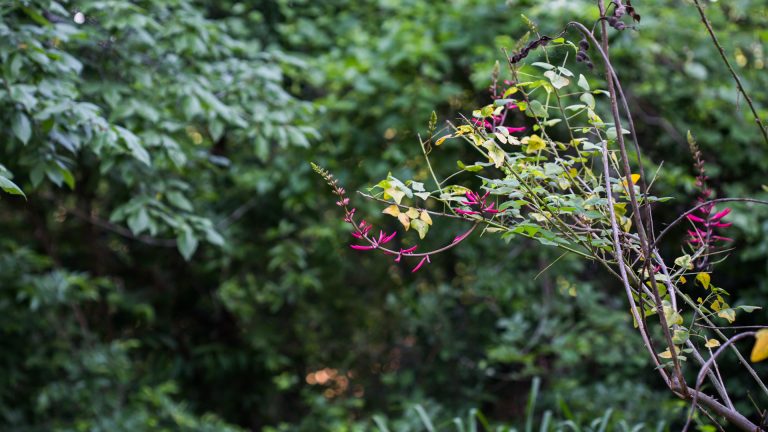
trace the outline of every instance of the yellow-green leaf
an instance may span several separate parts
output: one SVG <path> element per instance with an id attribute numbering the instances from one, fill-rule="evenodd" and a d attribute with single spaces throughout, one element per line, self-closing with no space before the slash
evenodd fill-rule
<path id="1" fill-rule="evenodd" d="M 756 332 L 755 339 L 755 344 L 753 347 L 750 358 L 751 362 L 758 362 L 764 360 L 768 357 L 768 329 L 762 329 Z"/>
<path id="2" fill-rule="evenodd" d="M 420 239 L 424 239 L 429 229 L 429 226 L 423 221 L 419 219 L 414 219 L 410 221 L 410 223 L 411 227 L 417 231 L 420 238 Z"/>
<path id="3" fill-rule="evenodd" d="M 398 217 L 401 213 L 398 206 L 396 205 L 390 205 L 389 207 L 385 208 L 381 213 L 388 214 L 394 217 Z"/>
<path id="4" fill-rule="evenodd" d="M 494 144 L 494 147 L 489 150 L 489 158 L 492 163 L 493 161 L 495 168 L 500 168 L 504 163 L 506 157 L 506 153 Z"/>
<path id="5" fill-rule="evenodd" d="M 705 289 L 709 289 L 711 278 L 709 274 L 704 272 L 701 272 L 697 274 L 696 279 Z"/>
<path id="6" fill-rule="evenodd" d="M 419 217 L 419 213 L 417 209 L 412 207 L 410 207 L 406 213 L 407 216 L 411 219 L 415 219 Z"/>
<path id="7" fill-rule="evenodd" d="M 674 264 L 682 268 L 688 269 L 692 269 L 693 267 L 692 258 L 690 255 L 686 254 L 682 256 L 675 259 Z"/>
<path id="8" fill-rule="evenodd" d="M 722 309 L 718 312 L 718 316 L 725 319 L 729 321 L 729 323 L 733 323 L 735 320 L 735 310 L 731 308 L 725 308 L 727 309 Z"/>
<path id="9" fill-rule="evenodd" d="M 402 199 L 405 195 L 405 193 L 397 189 L 393 188 L 389 188 L 384 191 L 385 195 L 385 199 L 388 196 L 393 198 L 397 204 L 400 204 Z"/>
<path id="10" fill-rule="evenodd" d="M 705 347 L 710 348 L 714 348 L 720 346 L 720 342 L 718 340 L 714 339 L 710 339 L 705 343 Z"/>
<path id="11" fill-rule="evenodd" d="M 503 98 L 506 98 L 511 95 L 515 94 L 518 90 L 518 88 L 514 86 L 511 86 L 513 87 L 509 87 L 505 92 L 504 91 Z"/>
<path id="12" fill-rule="evenodd" d="M 546 148 L 546 142 L 542 138 L 535 134 L 529 137 L 527 141 L 528 147 L 527 145 L 526 153 L 535 153 Z"/>

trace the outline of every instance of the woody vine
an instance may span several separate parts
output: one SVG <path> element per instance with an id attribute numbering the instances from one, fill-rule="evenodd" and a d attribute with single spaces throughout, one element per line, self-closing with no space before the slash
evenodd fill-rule
<path id="1" fill-rule="evenodd" d="M 509 79 L 503 80 L 498 62 L 489 89 L 492 102 L 438 131 L 434 112 L 427 136 L 419 140 L 430 179 L 401 180 L 389 175 L 363 196 L 383 203 L 383 213 L 396 218 L 406 231 L 413 229 L 422 240 L 441 217 L 465 220 L 468 226 L 449 243 L 435 250 L 422 251 L 417 244 L 404 247 L 390 247 L 398 232 L 377 231 L 367 220 L 359 219 L 346 191 L 330 173 L 313 163 L 313 168 L 330 184 L 354 238 L 351 249 L 387 254 L 398 263 L 407 263 L 413 273 L 429 264 L 432 256 L 457 246 L 475 232 L 499 235 L 506 239 L 523 236 L 594 262 L 615 278 L 627 301 L 631 317 L 658 375 L 672 393 L 690 403 L 691 411 L 684 429 L 688 429 L 697 411 L 717 424 L 719 418 L 744 431 L 765 431 L 765 419 L 749 419 L 732 402 L 747 395 L 732 395 L 717 367 L 718 357 L 735 355 L 758 389 L 768 397 L 768 387 L 750 364 L 768 358 L 768 330 L 760 328 L 728 336 L 722 331 L 736 319 L 736 313 L 752 313 L 758 306 L 730 307 L 727 290 L 717 286 L 716 265 L 730 246 L 728 230 L 729 201 L 765 206 L 768 202 L 747 198 L 712 198 L 701 153 L 691 132 L 688 136 L 700 193 L 697 204 L 659 231 L 653 210 L 668 199 L 652 195 L 652 185 L 659 174 L 643 168 L 641 146 L 622 86 L 609 58 L 608 27 L 620 32 L 633 28 L 641 19 L 630 1 L 612 0 L 607 6 L 599 0 L 600 19 L 590 28 L 578 22 L 569 22 L 559 35 L 542 35 L 531 21 L 529 33 L 505 61 Z M 433 169 L 431 158 L 447 145 L 465 145 L 475 150 L 479 158 L 472 164 L 458 163 L 458 171 L 443 177 Z M 657 246 L 667 232 L 684 228 L 687 234 L 680 257 L 664 257 Z M 749 362 L 737 347 L 739 341 L 754 341 Z M 597 71 L 604 72 L 606 89 L 593 88 Z M 477 173 L 471 183 L 450 183 L 465 173 Z M 694 298 L 695 289 L 706 294 Z M 712 31 L 701 9 L 707 29 Z M 607 110 L 609 118 L 600 117 Z"/>

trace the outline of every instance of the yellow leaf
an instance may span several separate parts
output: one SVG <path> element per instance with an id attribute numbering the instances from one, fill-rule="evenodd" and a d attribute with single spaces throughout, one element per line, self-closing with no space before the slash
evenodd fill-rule
<path id="1" fill-rule="evenodd" d="M 427 211 L 425 210 L 423 211 L 422 211 L 419 217 L 419 219 L 431 226 L 432 224 L 432 220 Z"/>
<path id="2" fill-rule="evenodd" d="M 659 357 L 665 359 L 670 359 L 672 358 L 672 354 L 670 350 L 668 349 L 663 352 L 659 354 Z M 675 348 L 676 354 L 679 354 L 679 350 L 676 346 Z"/>
<path id="3" fill-rule="evenodd" d="M 529 137 L 528 142 L 528 146 L 525 153 L 535 153 L 546 148 L 546 144 L 544 140 L 539 136 L 534 134 Z"/>
<path id="4" fill-rule="evenodd" d="M 397 217 L 398 217 L 398 219 L 405 228 L 407 232 L 410 227 L 410 218 L 404 213 L 400 213 Z"/>
<path id="5" fill-rule="evenodd" d="M 640 178 L 640 175 L 638 174 L 631 174 L 631 181 L 633 185 L 637 184 Z M 628 185 L 627 180 L 628 179 L 624 178 L 621 183 L 625 189 L 628 189 Z"/>
<path id="6" fill-rule="evenodd" d="M 400 211 L 398 206 L 396 205 L 390 205 L 389 207 L 385 208 L 381 213 L 388 214 L 394 217 L 398 217 L 400 215 Z"/>
<path id="7" fill-rule="evenodd" d="M 768 329 L 762 329 L 756 332 L 755 339 L 755 344 L 753 347 L 750 358 L 751 362 L 758 362 L 764 360 L 768 357 Z"/>
<path id="8" fill-rule="evenodd" d="M 711 278 L 709 274 L 704 272 L 702 272 L 697 274 L 696 279 L 705 289 L 709 289 Z"/>
<path id="9" fill-rule="evenodd" d="M 720 303 L 716 300 L 711 304 L 711 309 L 717 312 L 719 312 L 721 309 Z"/>
<path id="10" fill-rule="evenodd" d="M 718 340 L 714 339 L 710 339 L 705 343 L 705 347 L 710 348 L 714 348 L 720 346 L 720 342 Z"/>
<path id="11" fill-rule="evenodd" d="M 679 283 L 683 284 L 687 283 L 687 279 L 683 276 L 680 276 L 679 281 Z"/>
<path id="12" fill-rule="evenodd" d="M 417 209 L 410 207 L 406 213 L 407 216 L 411 219 L 415 219 L 419 217 L 419 213 Z"/>
<path id="13" fill-rule="evenodd" d="M 449 138 L 453 137 L 453 135 L 447 135 L 438 139 L 435 143 L 436 146 L 439 146 L 444 143 L 443 142 Z"/>

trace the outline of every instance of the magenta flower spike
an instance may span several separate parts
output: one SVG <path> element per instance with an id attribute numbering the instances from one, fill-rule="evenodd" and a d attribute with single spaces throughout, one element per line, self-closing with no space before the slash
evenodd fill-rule
<path id="1" fill-rule="evenodd" d="M 349 246 L 353 249 L 358 250 L 369 250 L 376 249 L 377 246 L 373 245 L 358 245 L 352 244 Z"/>
<path id="2" fill-rule="evenodd" d="M 689 214 L 685 217 L 689 220 L 693 222 L 700 223 L 704 223 L 705 221 L 705 220 L 692 214 Z"/>

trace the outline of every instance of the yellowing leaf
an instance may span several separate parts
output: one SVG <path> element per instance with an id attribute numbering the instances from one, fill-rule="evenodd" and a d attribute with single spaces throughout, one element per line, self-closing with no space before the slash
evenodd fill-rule
<path id="1" fill-rule="evenodd" d="M 632 225 L 632 221 L 630 218 L 624 217 L 622 216 L 620 221 L 622 229 L 625 232 L 630 232 Z"/>
<path id="2" fill-rule="evenodd" d="M 530 136 L 527 142 L 528 146 L 527 145 L 526 153 L 535 153 L 546 148 L 546 144 L 544 140 L 536 134 Z"/>
<path id="3" fill-rule="evenodd" d="M 390 205 L 389 207 L 385 208 L 381 213 L 388 214 L 394 217 L 398 217 L 400 215 L 400 211 L 398 206 L 396 205 Z"/>
<path id="4" fill-rule="evenodd" d="M 415 219 L 419 217 L 419 213 L 418 210 L 412 207 L 410 207 L 406 213 L 407 216 L 411 219 Z"/>
<path id="5" fill-rule="evenodd" d="M 430 216 L 426 210 L 422 211 L 419 217 L 419 219 L 425 222 L 426 224 L 431 226 L 433 222 Z"/>
<path id="6" fill-rule="evenodd" d="M 720 311 L 721 307 L 719 302 L 716 299 L 711 305 L 711 309 L 717 312 Z"/>
<path id="7" fill-rule="evenodd" d="M 727 320 L 728 320 L 729 323 L 733 323 L 735 320 L 735 310 L 731 308 L 724 308 L 726 309 L 722 309 L 718 312 L 718 316 Z"/>
<path id="8" fill-rule="evenodd" d="M 636 185 L 640 178 L 640 174 L 631 174 L 631 179 L 632 185 Z M 624 178 L 621 183 L 625 189 L 629 188 L 626 177 Z"/>
<path id="9" fill-rule="evenodd" d="M 467 125 L 462 125 L 457 128 L 457 133 L 456 131 L 457 136 L 463 135 L 469 133 L 471 133 L 473 130 L 471 126 Z"/>
<path id="10" fill-rule="evenodd" d="M 665 359 L 670 359 L 672 358 L 672 354 L 670 350 L 668 349 L 663 352 L 659 354 L 659 357 Z M 676 354 L 679 354 L 679 348 L 675 347 L 675 350 Z"/>
<path id="11" fill-rule="evenodd" d="M 436 140 L 435 145 L 438 146 L 439 146 L 445 142 L 448 138 L 452 138 L 454 136 L 452 135 L 446 135 Z"/>
<path id="12" fill-rule="evenodd" d="M 710 339 L 705 343 L 705 347 L 710 348 L 714 348 L 720 346 L 720 342 L 718 340 L 714 339 Z"/>
<path id="13" fill-rule="evenodd" d="M 692 269 L 693 267 L 692 258 L 690 255 L 686 254 L 680 257 L 679 257 L 674 260 L 675 265 L 676 265 L 682 268 L 688 269 Z"/>
<path id="14" fill-rule="evenodd" d="M 697 274 L 696 279 L 705 289 L 709 289 L 711 278 L 709 274 L 704 272 L 702 272 Z"/>
<path id="15" fill-rule="evenodd" d="M 751 362 L 758 362 L 764 360 L 768 357 L 768 329 L 760 329 L 755 335 L 755 344 L 753 347 L 750 358 Z"/>
<path id="16" fill-rule="evenodd" d="M 397 217 L 398 217 L 398 219 L 405 228 L 406 232 L 410 227 L 410 218 L 404 213 L 400 213 Z"/>
<path id="17" fill-rule="evenodd" d="M 506 153 L 494 144 L 494 147 L 490 149 L 488 154 L 490 161 L 493 162 L 496 168 L 500 168 L 504 163 L 506 157 Z"/>
<path id="18" fill-rule="evenodd" d="M 683 284 L 687 283 L 687 279 L 683 276 L 680 276 L 679 281 L 679 283 Z"/>
<path id="19" fill-rule="evenodd" d="M 388 196 L 393 198 L 397 204 L 400 204 L 402 199 L 405 195 L 405 193 L 397 189 L 393 188 L 389 188 L 384 191 L 385 196 L 385 200 L 387 196 Z"/>
<path id="20" fill-rule="evenodd" d="M 514 86 L 512 86 L 505 91 L 503 95 L 503 98 L 506 98 L 511 95 L 515 94 L 518 90 L 518 88 Z"/>

